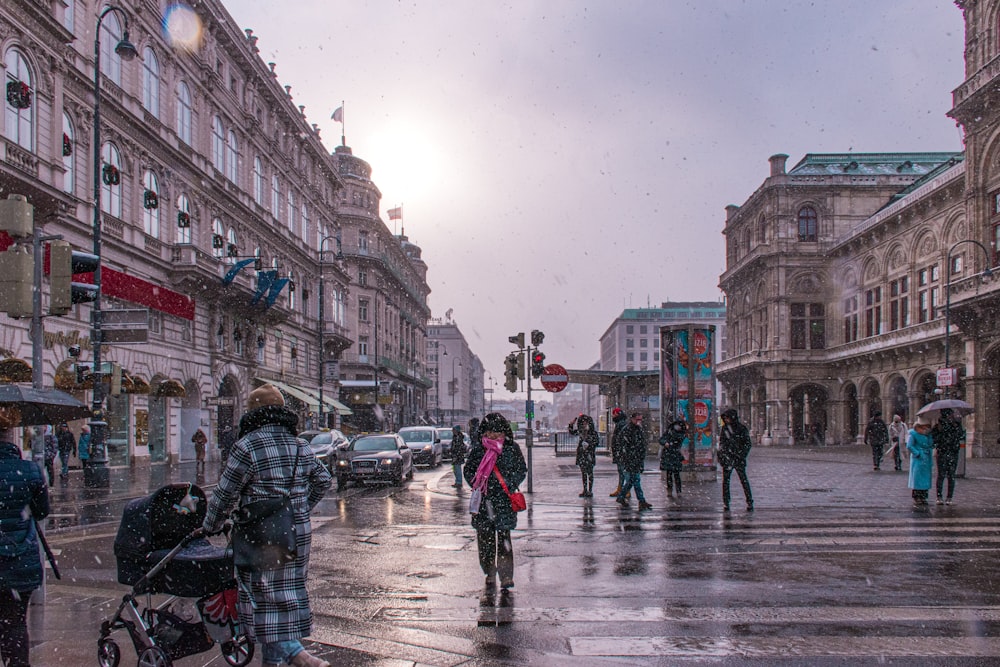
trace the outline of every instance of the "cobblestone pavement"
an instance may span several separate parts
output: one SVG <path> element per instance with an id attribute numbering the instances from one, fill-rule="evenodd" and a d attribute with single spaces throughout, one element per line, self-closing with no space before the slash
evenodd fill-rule
<path id="1" fill-rule="evenodd" d="M 515 534 L 518 581 L 515 594 L 501 599 L 484 594 L 461 492 L 451 488 L 450 468 L 424 472 L 405 490 L 352 489 L 329 497 L 317 511 L 314 545 L 314 557 L 310 584 L 316 621 L 312 648 L 336 665 L 649 664 L 1000 664 L 998 587 L 1000 583 L 1000 460 L 970 459 L 966 477 L 957 480 L 956 505 L 913 509 L 904 472 L 873 471 L 867 447 L 798 449 L 754 447 L 748 467 L 757 511 L 745 513 L 739 483 L 733 479 L 733 512 L 722 513 L 719 481 L 687 482 L 680 500 L 668 498 L 659 471 L 647 471 L 642 480 L 653 511 L 622 510 L 608 496 L 616 477 L 609 461 L 599 460 L 594 499 L 578 499 L 579 474 L 570 457 L 555 457 L 549 449 L 533 449 L 530 506 Z M 125 589 L 115 583 L 110 545 L 124 501 L 171 481 L 194 481 L 193 469 L 183 465 L 125 475 L 105 497 L 75 487 L 75 478 L 53 494 L 64 528 L 50 528 L 49 538 L 59 553 L 65 579 L 47 584 L 45 604 L 31 607 L 33 665 L 93 665 L 99 624 L 110 615 Z M 175 661 L 179 667 L 225 664 L 218 650 Z M 122 647 L 125 665 L 136 659 L 127 641 Z M 100 522 L 100 503 L 112 509 L 110 522 Z M 374 522 L 364 505 L 379 508 Z"/>

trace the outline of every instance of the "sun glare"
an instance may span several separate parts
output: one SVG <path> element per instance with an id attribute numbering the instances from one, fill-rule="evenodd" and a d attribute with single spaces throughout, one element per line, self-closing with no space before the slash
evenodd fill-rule
<path id="1" fill-rule="evenodd" d="M 364 143 L 363 154 L 357 153 L 373 166 L 373 179 L 382 193 L 384 210 L 408 202 L 433 199 L 445 184 L 442 157 L 442 147 L 434 145 L 426 128 L 407 123 L 392 123 L 379 127 Z M 447 184 L 449 188 L 456 184 Z"/>

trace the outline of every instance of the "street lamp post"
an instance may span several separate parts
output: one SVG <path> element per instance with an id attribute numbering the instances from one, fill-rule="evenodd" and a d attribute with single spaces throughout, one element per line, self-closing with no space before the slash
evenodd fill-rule
<path id="1" fill-rule="evenodd" d="M 452 362 L 452 379 L 450 384 L 451 402 L 451 421 L 454 425 L 456 408 L 455 405 L 455 397 L 458 392 L 458 384 L 456 380 L 455 365 L 457 357 L 453 355 Z M 459 367 L 461 367 L 462 363 L 458 363 Z"/>
<path id="2" fill-rule="evenodd" d="M 93 254 L 99 259 L 94 273 L 95 297 L 92 308 L 93 378 L 91 432 L 91 452 L 88 464 L 85 468 L 85 485 L 89 487 L 110 487 L 110 480 L 106 447 L 106 432 L 107 424 L 103 410 L 104 393 L 103 388 L 102 358 L 101 261 L 102 242 L 101 205 L 101 138 L 100 115 L 101 87 L 100 47 L 101 29 L 104 17 L 113 12 L 119 15 L 124 23 L 122 37 L 114 50 L 124 61 L 132 60 L 137 54 L 136 48 L 129 40 L 128 17 L 120 7 L 109 5 L 98 15 L 94 45 L 93 172 Z"/>
<path id="3" fill-rule="evenodd" d="M 982 277 L 987 278 L 992 277 L 992 272 L 989 267 L 990 263 L 990 254 L 984 245 L 978 241 L 971 239 L 966 239 L 957 242 L 951 246 L 948 252 L 946 262 L 947 266 L 945 318 L 945 339 L 944 343 L 945 353 L 945 368 L 950 370 L 950 293 L 952 269 L 952 254 L 956 247 L 965 243 L 971 243 L 979 247 L 984 253 L 986 260 L 986 267 L 982 273 Z"/>
<path id="4" fill-rule="evenodd" d="M 488 392 L 490 396 L 489 401 L 489 412 L 493 412 L 493 398 L 494 388 L 497 384 L 490 371 L 485 371 L 490 380 L 489 388 L 484 391 Z"/>
<path id="5" fill-rule="evenodd" d="M 318 317 L 319 383 L 319 395 L 318 418 L 320 428 L 327 427 L 324 411 L 325 358 L 324 347 L 324 335 L 325 321 L 324 308 L 325 304 L 324 285 L 324 268 L 325 262 L 324 245 L 329 240 L 335 240 L 337 251 L 336 260 L 343 260 L 340 231 L 333 236 L 327 236 L 322 239 L 319 250 L 319 294 Z"/>

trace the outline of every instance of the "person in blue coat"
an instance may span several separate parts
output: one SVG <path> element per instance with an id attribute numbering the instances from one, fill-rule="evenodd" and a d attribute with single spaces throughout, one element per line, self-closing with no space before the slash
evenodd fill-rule
<path id="1" fill-rule="evenodd" d="M 483 419 L 479 428 L 480 440 L 473 444 L 464 467 L 464 477 L 473 490 L 473 496 L 477 490 L 482 495 L 477 508 L 470 507 L 473 527 L 476 531 L 479 561 L 486 578 L 486 590 L 495 589 L 498 574 L 502 589 L 506 591 L 514 586 L 514 562 L 510 531 L 517 527 L 517 516 L 497 474 L 501 474 L 509 492 L 514 492 L 526 477 L 527 468 L 522 452 L 514 438 L 509 422 L 500 413 L 489 413 Z"/>
<path id="2" fill-rule="evenodd" d="M 0 653 L 5 665 L 12 667 L 28 667 L 30 646 L 26 618 L 27 608 L 32 592 L 42 584 L 43 575 L 36 521 L 43 519 L 50 513 L 48 489 L 39 466 L 31 460 L 23 460 L 17 443 L 21 414 L 17 407 L 0 407 Z"/>
<path id="3" fill-rule="evenodd" d="M 933 456 L 934 445 L 931 435 L 931 421 L 928 417 L 921 415 L 909 433 L 906 444 L 907 449 L 910 454 L 910 465 L 908 486 L 912 491 L 912 497 L 915 506 L 921 507 L 928 505 L 928 495 L 932 480 Z"/>

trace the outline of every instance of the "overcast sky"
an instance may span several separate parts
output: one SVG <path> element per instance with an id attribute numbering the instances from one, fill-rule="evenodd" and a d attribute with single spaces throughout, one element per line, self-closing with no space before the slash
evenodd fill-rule
<path id="1" fill-rule="evenodd" d="M 500 385 L 496 397 L 503 397 L 503 364 L 509 334 L 543 329 L 547 361 L 584 369 L 599 359 L 599 337 L 623 309 L 670 300 L 719 300 L 718 277 L 724 269 L 724 206 L 743 203 L 768 175 L 770 154 L 788 153 L 789 168 L 809 152 L 961 151 L 961 134 L 948 116 L 952 90 L 964 81 L 962 14 L 951 0 L 848 0 L 807 2 L 715 0 L 583 1 L 354 0 L 332 3 L 327 0 L 227 0 L 227 7 L 241 28 L 253 28 L 263 60 L 277 62 L 276 73 L 331 149 L 340 143 L 341 126 L 329 116 L 345 100 L 345 136 L 354 153 L 371 164 L 384 211 L 402 204 L 406 236 L 423 249 L 435 318 L 450 310 L 473 350 Z"/>

